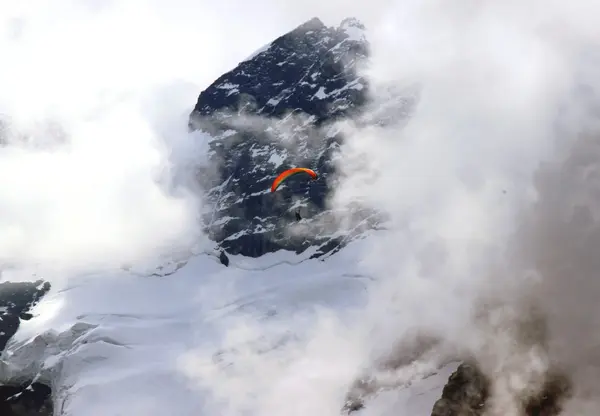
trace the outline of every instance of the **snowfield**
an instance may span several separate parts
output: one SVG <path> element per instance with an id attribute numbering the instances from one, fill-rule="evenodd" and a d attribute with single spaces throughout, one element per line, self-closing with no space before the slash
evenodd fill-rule
<path id="1" fill-rule="evenodd" d="M 175 273 L 165 276 L 152 276 L 122 271 L 77 277 L 73 285 L 55 289 L 40 302 L 32 312 L 37 317 L 24 323 L 6 349 L 3 379 L 14 380 L 32 378 L 38 375 L 55 388 L 56 406 L 66 416 L 150 415 L 175 414 L 182 416 L 202 414 L 237 415 L 271 415 L 285 403 L 289 415 L 328 415 L 339 412 L 350 384 L 364 363 L 362 310 L 366 304 L 368 289 L 377 282 L 369 275 L 368 268 L 357 261 L 356 250 L 368 240 L 355 243 L 323 262 L 288 253 L 278 253 L 255 259 L 232 256 L 230 266 L 225 268 L 215 257 L 203 253 L 193 257 Z M 450 365 L 440 372 L 404 389 L 385 392 L 361 414 L 380 414 L 383 407 L 394 414 L 428 416 L 454 366 Z"/>

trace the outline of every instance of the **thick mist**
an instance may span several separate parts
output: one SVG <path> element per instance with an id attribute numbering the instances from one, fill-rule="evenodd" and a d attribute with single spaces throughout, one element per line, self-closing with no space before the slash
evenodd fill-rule
<path id="1" fill-rule="evenodd" d="M 251 414 L 328 415 L 337 413 L 354 379 L 368 372 L 390 386 L 429 372 L 451 356 L 473 357 L 494 383 L 490 415 L 520 415 L 518 397 L 540 389 L 549 368 L 564 372 L 573 383 L 573 397 L 566 405 L 566 414 L 598 415 L 600 394 L 594 382 L 599 373 L 597 285 L 598 109 L 597 41 L 600 37 L 600 7 L 590 0 L 565 2 L 529 0 L 494 2 L 413 0 L 349 2 L 201 1 L 111 1 L 37 1 L 20 4 L 0 0 L 0 47 L 4 52 L 0 71 L 0 259 L 4 265 L 94 269 L 145 260 L 185 247 L 200 237 L 196 221 L 203 202 L 191 184 L 195 167 L 202 161 L 206 136 L 187 133 L 187 117 L 201 89 L 262 45 L 314 15 L 333 25 L 350 14 L 366 22 L 373 55 L 367 74 L 376 87 L 419 85 L 420 99 L 408 125 L 381 128 L 343 125 L 348 139 L 340 154 L 341 183 L 330 204 L 341 211 L 355 200 L 384 212 L 390 219 L 388 230 L 359 255 L 378 281 L 370 287 L 370 302 L 350 326 L 332 311 L 290 317 L 288 321 L 268 323 L 245 320 L 231 322 L 220 348 L 236 345 L 232 370 L 224 373 L 212 360 L 213 348 L 194 350 L 184 361 L 186 373 L 223 415 Z M 443 341 L 416 365 L 383 372 L 374 368 L 381 357 L 402 356 L 401 341 L 423 332 Z M 270 354 L 251 342 L 257 338 L 276 341 L 284 329 L 296 328 L 302 335 Z M 522 335 L 540 326 L 547 330 L 540 338 Z M 380 414 L 384 410 L 372 407 L 367 414 Z M 374 95 L 374 108 L 383 101 Z"/>
<path id="2" fill-rule="evenodd" d="M 270 414 L 284 384 L 301 393 L 286 397 L 286 414 L 333 414 L 354 378 L 366 372 L 382 386 L 400 385 L 433 369 L 449 358 L 473 358 L 493 383 L 488 415 L 521 415 L 523 398 L 540 391 L 551 373 L 560 372 L 573 384 L 573 398 L 565 405 L 567 414 L 596 414 L 599 403 L 594 385 L 596 314 L 594 217 L 598 77 L 594 74 L 598 29 L 593 2 L 543 2 L 397 1 L 375 6 L 361 17 L 367 22 L 373 55 L 367 74 L 376 88 L 419 86 L 419 103 L 407 125 L 376 127 L 343 126 L 348 139 L 340 154 L 341 183 L 330 204 L 341 212 L 355 201 L 384 212 L 390 219 L 389 229 L 361 255 L 379 281 L 370 288 L 371 302 L 350 328 L 330 315 L 326 331 L 317 330 L 305 340 L 286 345 L 287 356 L 262 355 L 249 346 L 233 362 L 242 366 L 251 362 L 277 369 L 267 381 L 256 380 L 256 371 L 234 373 L 220 383 L 210 383 L 209 363 L 197 364 L 200 384 L 226 398 L 231 415 L 246 410 L 253 414 Z M 415 334 L 426 334 L 442 341 L 413 366 L 381 369 L 378 365 L 415 352 L 400 347 Z M 314 351 L 311 346 L 333 339 L 339 348 L 335 354 L 325 348 Z M 380 414 L 384 409 L 370 408 L 367 414 Z M 376 112 L 381 96 L 372 96 Z"/>
<path id="3" fill-rule="evenodd" d="M 93 269 L 100 264 L 113 267 L 168 253 L 176 245 L 186 247 L 199 237 L 197 218 L 201 203 L 197 193 L 189 190 L 195 164 L 202 158 L 206 137 L 186 133 L 187 117 L 202 89 L 262 45 L 319 13 L 310 2 L 301 7 L 265 1 L 251 4 L 229 1 L 216 4 L 205 1 L 180 0 L 172 2 L 126 0 L 121 2 L 76 1 L 62 0 L 54 2 L 40 0 L 26 3 L 0 2 L 0 46 L 3 52 L 3 64 L 0 70 L 1 165 L 0 200 L 0 260 L 5 266 L 31 266 Z M 342 19 L 347 13 L 332 4 L 324 12 L 323 18 Z"/>
<path id="4" fill-rule="evenodd" d="M 595 230 L 597 187 L 596 180 L 598 137 L 598 77 L 592 68 L 597 68 L 598 27 L 592 16 L 593 3 L 504 2 L 500 4 L 456 1 L 452 2 L 399 2 L 371 35 L 375 57 L 369 72 L 374 83 L 421 86 L 419 106 L 403 130 L 385 128 L 347 129 L 352 139 L 343 150 L 347 157 L 340 162 L 347 177 L 333 199 L 334 206 L 358 199 L 386 212 L 392 219 L 393 231 L 365 254 L 384 282 L 373 290 L 367 313 L 379 329 L 375 341 L 389 345 L 415 328 L 443 339 L 447 351 L 459 351 L 464 358 L 474 358 L 493 383 L 488 415 L 521 415 L 521 399 L 540 391 L 549 374 L 559 372 L 571 380 L 574 396 L 565 409 L 566 414 L 597 414 L 600 403 L 593 379 L 597 376 L 597 307 Z M 345 162 L 360 159 L 360 167 Z"/>

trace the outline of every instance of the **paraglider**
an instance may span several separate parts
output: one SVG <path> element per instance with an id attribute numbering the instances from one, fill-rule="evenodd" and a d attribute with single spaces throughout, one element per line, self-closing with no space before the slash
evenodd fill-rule
<path id="1" fill-rule="evenodd" d="M 271 192 L 275 192 L 278 188 L 286 179 L 290 177 L 301 173 L 306 174 L 310 176 L 311 180 L 315 180 L 319 177 L 313 170 L 306 168 L 292 168 L 287 170 L 286 170 L 277 176 L 277 177 L 273 182 L 271 188 Z M 302 220 L 299 210 L 296 210 L 295 217 L 298 222 Z"/>
<path id="2" fill-rule="evenodd" d="M 275 192 L 280 185 L 288 178 L 295 175 L 303 173 L 310 176 L 312 180 L 317 180 L 318 176 L 312 169 L 304 168 L 291 168 L 279 174 L 272 184 L 271 188 L 271 192 Z"/>

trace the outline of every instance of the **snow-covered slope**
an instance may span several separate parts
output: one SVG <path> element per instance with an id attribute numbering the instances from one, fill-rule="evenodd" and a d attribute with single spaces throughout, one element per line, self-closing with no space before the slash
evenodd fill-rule
<path id="1" fill-rule="evenodd" d="M 32 311 L 36 317 L 24 323 L 5 353 L 1 376 L 3 380 L 21 381 L 36 376 L 53 387 L 56 406 L 61 416 L 168 415 L 269 415 L 286 408 L 289 415 L 330 415 L 340 411 L 346 393 L 366 357 L 363 343 L 367 327 L 360 322 L 369 286 L 374 283 L 367 267 L 356 262 L 356 252 L 364 242 L 357 242 L 324 262 L 281 252 L 254 259 L 232 255 L 230 267 L 224 267 L 213 257 L 201 253 L 169 277 L 147 277 L 120 271 L 80 277 L 76 284 L 53 291 Z M 419 381 L 419 371 L 412 370 L 412 386 L 388 391 L 360 413 L 364 415 L 396 414 L 405 411 L 414 416 L 428 416 L 453 366 Z"/>

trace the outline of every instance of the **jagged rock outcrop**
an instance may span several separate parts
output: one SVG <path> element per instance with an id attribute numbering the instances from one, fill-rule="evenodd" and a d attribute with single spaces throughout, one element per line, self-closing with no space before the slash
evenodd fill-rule
<path id="1" fill-rule="evenodd" d="M 53 406 L 51 398 L 51 389 L 46 385 L 39 383 L 33 383 L 16 386 L 0 385 L 0 415 L 5 416 L 53 416 Z"/>
<path id="2" fill-rule="evenodd" d="M 10 339 L 17 331 L 21 320 L 31 319 L 30 309 L 50 290 L 50 284 L 41 280 L 34 282 L 6 282 L 0 283 L 0 351 L 3 351 Z M 53 412 L 50 387 L 41 383 L 29 382 L 17 385 L 0 385 L 0 416 L 51 416 Z"/>
<path id="3" fill-rule="evenodd" d="M 19 326 L 21 319 L 28 320 L 32 317 L 29 311 L 50 289 L 49 283 L 39 280 L 35 282 L 6 282 L 0 283 L 0 351 L 4 350 L 8 341 L 16 332 Z"/>
<path id="4" fill-rule="evenodd" d="M 484 406 L 489 393 L 489 384 L 487 379 L 478 370 L 475 366 L 465 363 L 460 365 L 456 371 L 452 374 L 442 392 L 442 397 L 435 404 L 432 411 L 432 416 L 478 416 L 483 414 Z"/>
<path id="5" fill-rule="evenodd" d="M 222 264 L 227 267 L 229 266 L 229 259 L 227 255 L 226 256 L 225 251 L 221 251 L 220 256 L 219 254 L 219 259 L 221 263 Z"/>
<path id="6" fill-rule="evenodd" d="M 206 170 L 200 176 L 215 210 L 206 218 L 209 234 L 229 253 L 255 257 L 282 249 L 302 252 L 310 246 L 320 246 L 319 255 L 339 247 L 341 238 L 325 228 L 315 231 L 310 223 L 327 223 L 322 218 L 331 184 L 327 181 L 334 170 L 332 157 L 342 138 L 337 130 L 330 127 L 331 122 L 358 114 L 367 101 L 368 82 L 357 71 L 368 55 L 368 46 L 361 23 L 354 19 L 345 19 L 338 28 L 327 27 L 316 17 L 280 37 L 221 77 L 201 93 L 190 117 L 189 129 L 205 131 L 211 135 L 210 156 L 217 168 L 216 176 L 210 176 Z M 275 193 L 269 192 L 270 183 L 283 169 L 302 165 L 318 171 L 319 179 L 310 183 L 304 178 L 291 178 Z M 290 232 L 289 226 L 299 209 L 304 220 L 301 225 L 310 232 Z"/>
<path id="7" fill-rule="evenodd" d="M 431 416 L 484 416 L 486 408 L 486 404 L 490 396 L 490 381 L 475 365 L 463 362 L 450 377 L 443 390 L 442 397 L 434 404 Z M 563 400 L 568 396 L 570 389 L 569 380 L 560 374 L 549 374 L 541 393 L 532 397 L 524 397 L 521 408 L 524 416 L 557 416 L 561 414 Z"/>

